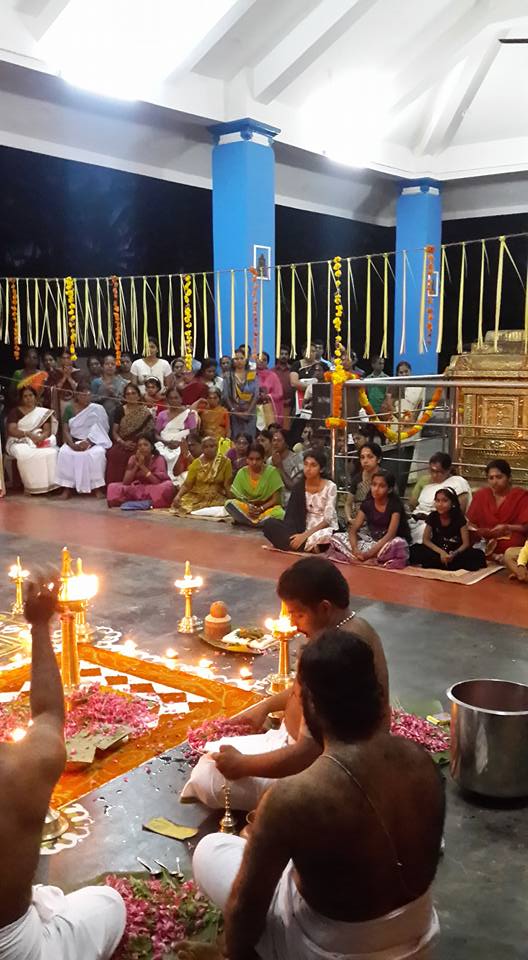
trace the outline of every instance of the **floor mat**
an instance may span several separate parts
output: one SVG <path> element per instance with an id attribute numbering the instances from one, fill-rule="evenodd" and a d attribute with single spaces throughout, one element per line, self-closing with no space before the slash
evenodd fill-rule
<path id="1" fill-rule="evenodd" d="M 377 564 L 353 564 L 344 559 L 333 558 L 333 562 L 347 566 L 380 571 L 430 580 L 434 580 L 465 585 L 473 585 L 480 582 L 491 575 L 505 568 L 495 563 L 488 563 L 487 568 L 472 572 L 463 570 L 457 571 L 447 571 L 408 566 L 401 570 L 389 569 Z M 289 551 L 283 551 L 268 545 L 263 545 L 263 549 L 284 554 L 295 556 L 296 558 L 314 556 L 324 557 L 324 554 L 318 554 Z"/>

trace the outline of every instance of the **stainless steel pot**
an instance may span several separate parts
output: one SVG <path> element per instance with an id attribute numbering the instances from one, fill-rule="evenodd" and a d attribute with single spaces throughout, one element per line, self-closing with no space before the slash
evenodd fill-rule
<path id="1" fill-rule="evenodd" d="M 493 679 L 474 679 L 457 683 L 446 692 L 451 704 L 451 773 L 454 779 L 462 788 L 484 796 L 500 798 L 515 798 L 528 796 L 528 685 Z"/>

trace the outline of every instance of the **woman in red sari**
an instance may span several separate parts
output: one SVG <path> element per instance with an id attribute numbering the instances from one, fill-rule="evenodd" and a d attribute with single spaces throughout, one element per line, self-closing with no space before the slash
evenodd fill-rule
<path id="1" fill-rule="evenodd" d="M 490 462 L 486 468 L 488 485 L 475 493 L 467 513 L 470 528 L 477 536 L 487 541 L 486 555 L 502 555 L 511 547 L 519 547 L 523 545 L 528 535 L 528 492 L 519 487 L 512 486 L 510 464 L 505 460 L 497 459 Z"/>

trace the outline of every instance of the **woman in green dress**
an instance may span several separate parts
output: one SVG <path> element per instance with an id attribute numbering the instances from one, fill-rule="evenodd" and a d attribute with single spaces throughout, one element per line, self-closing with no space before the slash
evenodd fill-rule
<path id="1" fill-rule="evenodd" d="M 237 472 L 231 490 L 234 498 L 225 503 L 226 510 L 236 523 L 248 526 L 259 527 L 267 518 L 283 519 L 282 492 L 284 485 L 282 478 L 276 467 L 266 464 L 264 447 L 257 442 L 253 442 L 249 449 L 246 466 Z"/>

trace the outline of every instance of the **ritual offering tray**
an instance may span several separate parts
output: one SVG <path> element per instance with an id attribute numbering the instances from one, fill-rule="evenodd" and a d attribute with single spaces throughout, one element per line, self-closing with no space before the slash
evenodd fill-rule
<path id="1" fill-rule="evenodd" d="M 273 637 L 261 629 L 256 627 L 244 628 L 243 627 L 231 631 L 220 638 L 214 638 L 203 633 L 199 634 L 200 638 L 209 645 L 226 652 L 255 655 L 262 655 L 265 651 L 276 643 Z"/>

